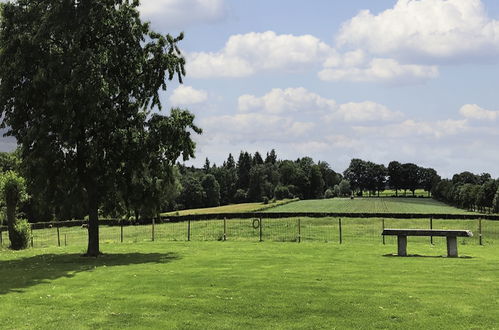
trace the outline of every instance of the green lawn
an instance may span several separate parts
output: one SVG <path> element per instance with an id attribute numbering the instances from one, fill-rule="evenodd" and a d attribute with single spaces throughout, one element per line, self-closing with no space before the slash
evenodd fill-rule
<path id="1" fill-rule="evenodd" d="M 1 327 L 7 329 L 37 328 L 42 329 L 146 328 L 217 329 L 298 329 L 369 328 L 418 329 L 493 329 L 499 324 L 499 247 L 493 245 L 482 247 L 468 244 L 459 246 L 460 254 L 467 257 L 454 259 L 442 258 L 445 247 L 413 242 L 409 238 L 408 253 L 424 256 L 403 258 L 389 256 L 397 250 L 394 244 L 384 246 L 379 243 L 349 243 L 341 245 L 333 243 L 179 242 L 155 242 L 132 244 L 110 244 L 102 246 L 107 255 L 97 259 L 81 258 L 83 247 L 32 249 L 22 252 L 0 251 L 0 292 L 2 304 L 0 311 Z"/>
<path id="2" fill-rule="evenodd" d="M 291 203 L 267 210 L 266 212 L 326 212 L 349 213 L 412 213 L 429 214 L 433 213 L 448 214 L 470 214 L 470 212 L 450 206 L 430 198 L 356 198 L 352 200 L 348 198 L 335 198 L 333 199 L 309 200 L 304 200 Z"/>

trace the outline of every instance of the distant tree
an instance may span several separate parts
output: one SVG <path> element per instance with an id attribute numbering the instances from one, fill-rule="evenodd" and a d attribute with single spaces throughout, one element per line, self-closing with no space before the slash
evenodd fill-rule
<path id="1" fill-rule="evenodd" d="M 274 149 L 272 149 L 269 153 L 268 151 L 265 159 L 265 163 L 276 164 L 277 162 L 277 157 L 276 153 Z"/>
<path id="2" fill-rule="evenodd" d="M 324 180 L 323 180 L 321 171 L 319 166 L 315 165 L 313 165 L 311 169 L 310 176 L 310 185 L 311 195 L 310 197 L 314 199 L 319 199 L 324 197 Z"/>
<path id="3" fill-rule="evenodd" d="M 233 201 L 236 203 L 243 203 L 247 201 L 247 193 L 246 191 L 242 189 L 238 189 L 234 195 L 233 197 Z"/>
<path id="4" fill-rule="evenodd" d="M 367 163 L 360 159 L 352 159 L 348 168 L 344 172 L 344 178 L 350 182 L 351 189 L 355 191 L 359 191 L 359 194 L 362 195 L 364 190 L 367 188 Z"/>
<path id="5" fill-rule="evenodd" d="M 258 151 L 256 152 L 255 153 L 253 157 L 253 161 L 252 163 L 253 167 L 255 165 L 260 165 L 264 163 L 263 159 L 262 158 L 262 157 Z"/>
<path id="6" fill-rule="evenodd" d="M 17 227 L 17 221 L 16 214 L 19 203 L 27 198 L 26 189 L 26 183 L 23 177 L 22 177 L 13 171 L 8 171 L 1 174 L 0 179 L 0 191 L 2 196 L 2 200 L 5 202 L 6 208 L 6 216 L 9 235 L 9 239 L 11 243 L 11 248 L 15 250 L 23 249 L 27 247 L 26 237 L 21 236 Z"/>
<path id="7" fill-rule="evenodd" d="M 226 167 L 228 169 L 235 169 L 236 167 L 236 165 L 233 157 L 232 154 L 229 153 L 229 155 L 224 167 Z"/>
<path id="8" fill-rule="evenodd" d="M 399 190 L 403 189 L 402 185 L 403 181 L 402 174 L 403 176 L 402 169 L 402 164 L 396 161 L 393 161 L 389 163 L 387 171 L 388 173 L 388 183 L 390 187 L 390 188 L 395 190 L 396 196 L 398 196 L 398 190 Z"/>
<path id="9" fill-rule="evenodd" d="M 209 160 L 207 157 L 205 160 L 205 165 L 204 163 L 203 169 L 205 173 L 209 173 L 211 169 L 211 165 Z"/>
<path id="10" fill-rule="evenodd" d="M 201 183 L 204 191 L 205 201 L 204 206 L 210 207 L 219 206 L 220 204 L 220 186 L 215 177 L 211 174 L 206 174 Z"/>
<path id="11" fill-rule="evenodd" d="M 324 181 L 324 186 L 327 190 L 327 188 L 332 188 L 336 185 L 341 181 L 341 175 L 337 174 L 334 170 L 332 170 L 330 166 L 327 162 L 319 161 L 317 164 L 321 172 L 322 177 Z"/>
<path id="12" fill-rule="evenodd" d="M 277 200 L 280 200 L 288 198 L 292 198 L 292 194 L 290 192 L 288 187 L 287 186 L 279 185 L 277 186 L 276 186 L 274 191 L 274 195 Z"/>
<path id="13" fill-rule="evenodd" d="M 341 181 L 338 186 L 339 188 L 339 194 L 344 197 L 346 196 L 350 196 L 352 192 L 350 183 L 349 181 L 344 179 L 344 180 Z"/>
<path id="14" fill-rule="evenodd" d="M 495 213 L 499 213 L 499 187 L 495 194 L 493 201 L 493 212 Z"/>
<path id="15" fill-rule="evenodd" d="M 419 187 L 420 183 L 419 168 L 417 165 L 411 163 L 407 163 L 402 165 L 402 186 L 404 190 L 408 190 L 411 191 L 413 196 L 415 196 L 415 190 Z"/>
<path id="16" fill-rule="evenodd" d="M 252 160 L 251 155 L 247 152 L 243 152 L 241 151 L 237 164 L 238 173 L 238 177 L 237 188 L 240 189 L 247 190 L 249 186 L 250 175 L 250 171 L 252 166 Z"/>
<path id="17" fill-rule="evenodd" d="M 183 189 L 179 197 L 179 201 L 184 208 L 200 208 L 204 206 L 204 202 L 206 199 L 206 195 L 202 185 L 199 179 L 192 175 L 187 175 L 189 176 L 184 177 L 182 181 L 182 185 Z"/>
<path id="18" fill-rule="evenodd" d="M 324 198 L 327 199 L 333 198 L 337 196 L 337 193 L 336 195 L 333 189 L 335 188 L 331 189 L 327 189 L 324 194 Z"/>
<path id="19" fill-rule="evenodd" d="M 252 202 L 260 202 L 265 195 L 265 185 L 267 181 L 266 170 L 265 172 L 265 166 L 261 165 L 256 165 L 251 168 L 250 173 L 249 187 L 247 195 L 248 200 Z M 270 196 L 265 196 L 268 197 Z"/>

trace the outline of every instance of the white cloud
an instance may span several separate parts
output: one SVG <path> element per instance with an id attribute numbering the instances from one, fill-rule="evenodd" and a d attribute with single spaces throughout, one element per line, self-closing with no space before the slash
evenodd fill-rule
<path id="1" fill-rule="evenodd" d="M 406 137 L 410 138 L 419 137 L 440 138 L 466 132 L 470 129 L 467 120 L 455 120 L 451 119 L 433 122 L 419 121 L 409 119 L 399 123 L 376 127 L 372 126 L 354 126 L 353 128 L 357 133 L 386 138 L 402 138 Z"/>
<path id="2" fill-rule="evenodd" d="M 277 114 L 287 112 L 312 112 L 322 110 L 330 110 L 336 108 L 336 102 L 333 100 L 324 98 L 317 94 L 313 93 L 302 87 L 299 88 L 273 89 L 268 93 L 261 97 L 257 97 L 253 95 L 243 95 L 238 98 L 238 110 L 245 112 L 253 110 L 262 110 L 269 113 Z"/>
<path id="3" fill-rule="evenodd" d="M 315 124 L 311 122 L 300 121 L 287 117 L 266 114 L 254 113 L 245 113 L 243 114 L 216 116 L 207 118 L 200 120 L 200 126 L 204 128 L 204 133 L 208 138 L 220 141 L 231 141 L 231 143 L 237 143 L 241 142 L 250 143 L 257 141 L 261 141 L 286 142 L 299 140 L 314 128 Z"/>
<path id="4" fill-rule="evenodd" d="M 224 0 L 141 0 L 140 10 L 143 17 L 151 21 L 154 26 L 166 29 L 184 29 L 189 26 L 202 23 L 211 23 L 219 21 L 225 18 L 227 13 L 227 6 Z"/>
<path id="5" fill-rule="evenodd" d="M 370 101 L 356 103 L 352 102 L 344 104 L 341 104 L 335 112 L 325 117 L 328 122 L 336 119 L 340 119 L 347 122 L 376 121 L 390 121 L 398 119 L 404 116 L 402 113 L 393 111 L 383 105 Z"/>
<path id="6" fill-rule="evenodd" d="M 399 0 L 393 8 L 384 11 L 377 15 L 373 15 L 369 10 L 364 10 L 348 21 L 344 23 L 336 39 L 339 47 L 346 47 L 361 48 L 372 54 L 386 56 L 405 61 L 413 61 L 469 60 L 473 58 L 496 57 L 499 53 L 499 22 L 488 17 L 480 0 Z"/>
<path id="7" fill-rule="evenodd" d="M 295 36 L 290 34 L 278 35 L 272 31 L 260 33 L 250 33 L 231 36 L 221 51 L 209 53 L 203 52 L 192 53 L 187 55 L 187 69 L 190 76 L 197 78 L 226 77 L 242 77 L 249 76 L 259 71 L 274 70 L 300 71 L 309 66 L 317 63 L 325 59 L 331 51 L 330 47 L 317 38 L 310 35 Z"/>
<path id="8" fill-rule="evenodd" d="M 180 85 L 173 92 L 169 99 L 173 106 L 182 105 L 190 105 L 204 103 L 208 99 L 208 95 L 206 91 L 202 90 L 197 90 L 190 86 Z"/>
<path id="9" fill-rule="evenodd" d="M 348 52 L 343 58 L 335 56 L 326 60 L 323 70 L 318 73 L 320 79 L 326 81 L 342 81 L 365 82 L 377 82 L 405 84 L 422 82 L 430 79 L 435 78 L 439 75 L 439 71 L 436 66 L 405 64 L 401 64 L 394 59 L 382 58 L 375 58 L 368 61 L 364 54 L 361 58 L 358 51 L 353 53 L 353 58 Z"/>
<path id="10" fill-rule="evenodd" d="M 493 121 L 499 118 L 499 111 L 495 111 L 489 110 L 484 109 L 475 104 L 467 104 L 463 106 L 462 106 L 460 110 L 460 114 L 466 118 L 470 119 L 481 120 L 488 120 Z"/>

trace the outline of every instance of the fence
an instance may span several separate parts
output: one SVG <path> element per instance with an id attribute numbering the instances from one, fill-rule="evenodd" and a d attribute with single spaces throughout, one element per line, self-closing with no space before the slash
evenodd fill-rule
<path id="1" fill-rule="evenodd" d="M 159 224 L 110 226 L 100 225 L 100 244 L 157 241 L 266 241 L 287 242 L 329 242 L 343 244 L 347 244 L 355 242 L 369 242 L 383 244 L 396 244 L 396 237 L 381 237 L 382 228 L 409 228 L 458 229 L 471 230 L 475 235 L 471 238 L 460 238 L 459 243 L 464 244 L 475 244 L 490 245 L 499 243 L 499 221 L 483 220 L 406 219 L 353 218 L 292 218 L 274 219 L 270 218 L 226 219 L 195 221 L 189 220 L 181 222 L 168 222 Z M 86 228 L 78 227 L 51 227 L 47 224 L 46 228 L 33 229 L 31 246 L 36 248 L 41 247 L 79 245 L 85 245 L 88 237 Z M 445 244 L 445 238 L 439 237 L 409 237 L 410 241 L 431 243 L 436 245 Z M 7 232 L 3 228 L 0 232 L 0 245 L 6 248 L 9 244 Z"/>

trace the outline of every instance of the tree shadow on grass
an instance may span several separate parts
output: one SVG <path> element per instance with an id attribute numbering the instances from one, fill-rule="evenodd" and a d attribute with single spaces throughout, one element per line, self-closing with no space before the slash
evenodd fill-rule
<path id="1" fill-rule="evenodd" d="M 471 259 L 474 257 L 469 256 L 449 257 L 445 255 L 432 256 L 428 255 L 410 254 L 409 254 L 406 256 L 400 256 L 397 254 L 386 254 L 382 256 L 385 257 L 390 257 L 409 258 L 435 258 L 454 259 Z"/>
<path id="2" fill-rule="evenodd" d="M 23 292 L 23 289 L 63 277 L 70 278 L 81 272 L 88 272 L 100 267 L 106 267 L 135 265 L 152 263 L 159 264 L 165 264 L 180 259 L 180 255 L 173 253 L 125 253 L 123 254 L 105 254 L 97 258 L 91 258 L 83 257 L 79 254 L 49 254 L 39 255 L 18 259 L 0 261 L 0 296 L 10 292 Z"/>

